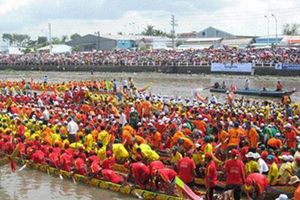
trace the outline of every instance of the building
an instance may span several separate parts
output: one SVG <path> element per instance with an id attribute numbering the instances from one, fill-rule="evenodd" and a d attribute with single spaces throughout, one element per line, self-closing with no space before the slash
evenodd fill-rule
<path id="1" fill-rule="evenodd" d="M 188 38 L 190 39 L 181 40 L 182 44 L 177 47 L 177 48 L 182 50 L 189 49 L 198 49 L 213 48 L 220 47 L 222 39 L 223 38 Z"/>
<path id="2" fill-rule="evenodd" d="M 117 41 L 113 39 L 107 38 L 100 36 L 89 34 L 81 37 L 78 37 L 70 41 L 66 42 L 67 45 L 74 47 L 78 47 L 79 49 L 79 51 L 84 51 L 103 50 L 111 50 L 115 49 L 117 45 Z"/>
<path id="3" fill-rule="evenodd" d="M 177 38 L 196 38 L 198 35 L 199 34 L 195 31 L 191 32 L 183 33 L 178 33 L 177 36 Z"/>
<path id="4" fill-rule="evenodd" d="M 269 48 L 273 46 L 273 45 L 277 45 L 280 44 L 280 43 L 283 38 L 284 37 L 280 36 L 278 37 L 261 37 L 255 38 L 255 43 L 251 44 L 251 47 L 258 48 Z"/>
<path id="5" fill-rule="evenodd" d="M 277 45 L 284 47 L 300 47 L 300 36 L 283 36 L 283 37 L 279 44 Z"/>
<path id="6" fill-rule="evenodd" d="M 254 41 L 254 38 L 239 38 L 237 39 L 226 39 L 222 40 L 221 45 L 224 46 L 231 47 L 242 48 L 246 48 L 250 46 Z"/>
<path id="7" fill-rule="evenodd" d="M 213 27 L 209 27 L 205 29 L 199 32 L 198 31 L 197 37 L 202 38 L 216 38 L 231 39 L 235 39 L 238 37 L 232 34 L 221 30 Z"/>
<path id="8" fill-rule="evenodd" d="M 98 36 L 89 34 L 81 37 L 76 38 L 66 43 L 68 45 L 74 47 L 78 47 L 80 51 L 106 50 L 123 49 L 135 49 L 139 48 L 156 49 L 164 49 L 168 48 L 168 45 L 171 45 L 171 39 L 164 37 L 149 36 L 137 35 L 104 35 Z"/>
<path id="9" fill-rule="evenodd" d="M 72 47 L 67 45 L 62 44 L 58 44 L 56 45 L 48 45 L 44 47 L 38 49 L 37 51 L 40 52 L 44 52 L 59 53 L 68 53 L 72 51 Z"/>

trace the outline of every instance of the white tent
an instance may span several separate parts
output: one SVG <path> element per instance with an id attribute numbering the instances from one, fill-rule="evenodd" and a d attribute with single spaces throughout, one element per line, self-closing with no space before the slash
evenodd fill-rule
<path id="1" fill-rule="evenodd" d="M 49 45 L 38 49 L 38 51 L 47 51 L 53 53 L 65 53 L 70 52 L 72 51 L 72 47 L 67 45 L 61 44 L 57 45 Z"/>

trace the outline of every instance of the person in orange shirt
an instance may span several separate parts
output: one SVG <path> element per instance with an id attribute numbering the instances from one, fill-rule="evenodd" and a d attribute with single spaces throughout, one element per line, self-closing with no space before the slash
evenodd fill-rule
<path id="1" fill-rule="evenodd" d="M 251 127 L 251 123 L 252 122 L 248 121 L 246 123 L 246 129 L 248 132 L 248 138 L 250 151 L 253 150 L 253 151 L 256 150 L 256 149 L 258 145 L 259 136 L 255 128 L 253 127 Z"/>
<path id="2" fill-rule="evenodd" d="M 172 147 L 177 144 L 179 138 L 185 137 L 184 136 L 184 134 L 180 131 L 176 131 L 176 133 L 174 129 L 172 129 L 171 128 L 170 133 L 172 136 L 171 138 L 170 147 Z"/>
<path id="3" fill-rule="evenodd" d="M 194 124 L 195 128 L 203 132 L 204 134 L 206 131 L 207 126 L 206 124 L 203 120 L 203 119 L 202 115 L 199 115 L 195 118 L 197 119 L 193 121 L 193 126 Z"/>
<path id="4" fill-rule="evenodd" d="M 183 134 L 187 136 L 192 134 L 192 131 L 189 129 L 187 124 L 185 122 L 183 125 L 182 132 L 185 133 Z"/>
<path id="5" fill-rule="evenodd" d="M 145 100 L 142 104 L 142 116 L 145 117 L 149 117 L 151 114 L 151 110 L 152 106 L 149 100 L 149 97 L 146 97 L 146 102 Z"/>
<path id="6" fill-rule="evenodd" d="M 238 148 L 239 147 L 240 139 L 239 123 L 240 122 L 236 121 L 233 128 L 230 128 L 228 132 L 229 136 L 229 140 L 227 149 L 228 151 L 232 149 Z"/>
<path id="7" fill-rule="evenodd" d="M 289 123 L 288 122 L 285 126 L 285 128 L 286 132 L 285 132 L 287 147 L 290 148 L 296 148 L 297 143 L 296 136 L 297 136 L 296 132 L 292 129 L 292 125 Z"/>
<path id="8" fill-rule="evenodd" d="M 280 133 L 276 133 L 275 137 L 270 138 L 267 142 L 268 147 L 275 149 L 273 150 L 281 149 L 283 146 L 282 141 L 280 139 L 281 134 Z"/>
<path id="9" fill-rule="evenodd" d="M 157 128 L 152 127 L 150 129 L 150 134 L 152 134 L 152 141 L 153 141 L 152 145 L 154 149 L 159 149 L 161 144 L 161 138 L 162 140 L 161 135 L 162 134 L 155 129 Z"/>
<path id="10" fill-rule="evenodd" d="M 229 134 L 225 131 L 222 124 L 220 123 L 219 122 L 217 126 L 218 134 L 218 142 L 220 145 L 219 150 L 218 148 L 218 153 L 222 155 L 226 155 L 225 154 L 227 147 L 229 138 Z"/>

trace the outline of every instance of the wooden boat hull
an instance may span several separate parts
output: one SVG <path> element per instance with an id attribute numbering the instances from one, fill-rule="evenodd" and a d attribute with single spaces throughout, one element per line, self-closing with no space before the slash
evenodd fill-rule
<path id="1" fill-rule="evenodd" d="M 37 164 L 29 162 L 25 165 L 29 168 L 33 169 L 55 176 L 59 176 L 60 174 L 65 178 L 72 180 L 73 177 L 77 183 L 78 182 L 91 186 L 109 190 L 115 192 L 121 193 L 127 195 L 135 196 L 135 193 L 139 194 L 143 199 L 170 200 L 180 200 L 181 198 L 160 193 L 153 192 L 145 190 L 139 189 L 134 189 L 134 191 L 132 189 L 130 186 L 126 185 L 125 186 L 101 180 L 94 178 L 89 178 L 85 176 L 77 174 L 75 174 L 72 176 L 69 172 L 61 170 L 58 170 L 45 164 Z M 23 164 L 22 160 L 18 159 L 18 163 L 22 165 Z"/>
<path id="2" fill-rule="evenodd" d="M 237 90 L 233 92 L 236 94 L 244 95 L 259 96 L 266 97 L 281 98 L 286 95 L 290 95 L 294 93 L 296 91 L 294 90 L 288 91 L 284 91 L 266 90 L 267 91 L 251 89 L 247 90 L 241 89 L 237 89 Z M 211 87 L 210 92 L 217 93 L 225 93 L 228 91 L 225 89 L 220 89 L 212 88 Z"/>
<path id="3" fill-rule="evenodd" d="M 294 187 L 287 185 L 278 185 L 274 186 L 271 186 L 266 189 L 266 197 L 270 197 L 265 199 L 275 199 L 281 194 L 286 194 L 290 197 L 292 197 L 294 193 L 295 189 Z M 127 174 L 128 173 L 128 169 L 123 166 L 124 165 L 115 164 L 113 167 L 114 170 Z M 199 186 L 205 186 L 204 178 L 195 178 L 195 184 Z M 218 181 L 217 186 L 218 188 L 223 189 L 225 188 L 226 183 L 223 181 Z"/>

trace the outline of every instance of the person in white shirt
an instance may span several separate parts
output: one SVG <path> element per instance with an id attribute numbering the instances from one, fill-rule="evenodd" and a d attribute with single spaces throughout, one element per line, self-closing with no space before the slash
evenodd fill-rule
<path id="1" fill-rule="evenodd" d="M 120 117 L 119 122 L 122 126 L 123 128 L 127 123 L 127 121 L 125 113 L 122 111 Z"/>
<path id="2" fill-rule="evenodd" d="M 42 115 L 45 122 L 45 123 L 49 123 L 48 122 L 50 119 L 50 114 L 47 108 L 43 107 L 42 108 Z"/>
<path id="3" fill-rule="evenodd" d="M 261 157 L 258 153 L 254 153 L 254 159 L 257 160 L 257 161 L 259 165 L 259 173 L 263 174 L 267 174 L 267 173 L 269 170 L 269 168 L 267 164 Z"/>
<path id="4" fill-rule="evenodd" d="M 67 125 L 67 129 L 69 136 L 70 143 L 71 143 L 75 142 L 76 136 L 79 129 L 78 125 L 77 124 L 73 119 L 71 116 L 69 119 L 69 121 Z"/>

